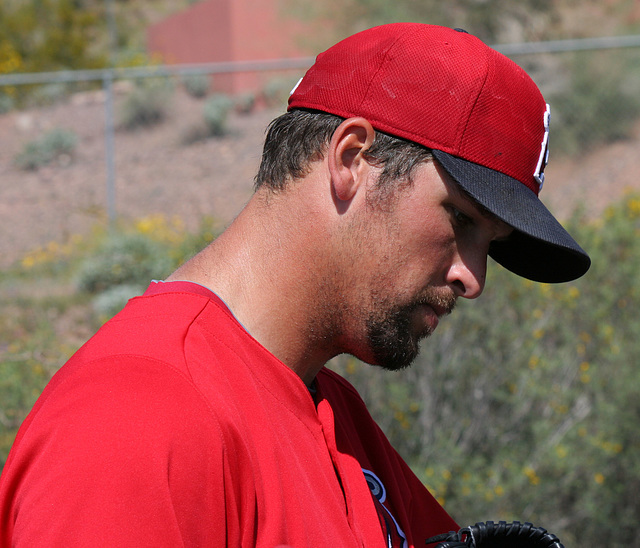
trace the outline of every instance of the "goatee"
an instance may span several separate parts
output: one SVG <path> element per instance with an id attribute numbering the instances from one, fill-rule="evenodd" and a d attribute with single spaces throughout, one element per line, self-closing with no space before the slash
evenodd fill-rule
<path id="1" fill-rule="evenodd" d="M 367 323 L 368 342 L 374 358 L 375 364 L 390 371 L 396 371 L 404 369 L 411 365 L 419 353 L 420 340 L 429 336 L 432 331 L 431 327 L 425 324 L 421 329 L 414 328 L 414 314 L 417 309 L 425 305 L 430 306 L 438 315 L 448 314 L 454 309 L 456 298 L 451 291 L 442 289 L 428 288 L 418 298 L 407 304 L 391 306 L 387 303 L 378 303 L 376 311 L 369 316 Z"/>

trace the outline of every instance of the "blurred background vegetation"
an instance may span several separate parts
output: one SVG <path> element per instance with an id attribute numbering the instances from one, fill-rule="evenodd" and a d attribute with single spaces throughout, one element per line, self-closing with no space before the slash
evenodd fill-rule
<path id="1" fill-rule="evenodd" d="M 417 365 L 396 375 L 381 372 L 345 356 L 330 363 L 361 391 L 373 414 L 414 470 L 461 524 L 498 519 L 531 521 L 556 533 L 567 547 L 585 543 L 615 547 L 640 547 L 635 528 L 640 516 L 639 355 L 640 347 L 640 195 L 629 194 L 594 217 L 577 208 L 566 224 L 593 258 L 592 270 L 581 280 L 556 286 L 527 282 L 491 264 L 486 292 L 479 301 L 461 303 L 425 344 Z M 123 219 L 110 228 L 100 223 L 89 233 L 51 241 L 28 252 L 0 272 L 0 468 L 4 462 L 18 428 L 47 381 L 67 358 L 131 297 L 142 292 L 151 278 L 160 279 L 217 235 L 216 219 L 198 219 L 197 228 L 188 228 L 185 219 L 150 212 L 142 218 Z M 343 36 L 379 23 L 408 20 L 463 27 L 492 44 L 638 33 L 640 10 L 634 0 L 605 2 L 565 0 L 459 0 L 439 1 L 387 0 L 282 0 L 282 9 L 312 19 L 333 21 L 324 32 L 304 38 L 320 50 Z M 147 25 L 192 2 L 114 1 L 114 14 L 107 13 L 108 2 L 96 0 L 4 0 L 0 5 L 0 74 L 149 64 L 141 32 Z M 596 155 L 600 146 L 630 137 L 640 112 L 640 54 L 630 51 L 526 55 L 515 59 L 533 75 L 553 105 L 553 155 Z M 160 79 L 137 83 L 122 104 L 119 125 L 125 132 L 164 122 L 177 86 L 203 101 L 201 123 L 181 136 L 184 145 L 225 134 L 229 110 L 251 109 L 255 98 L 211 96 L 206 80 L 193 77 L 178 83 Z M 72 162 L 80 140 L 66 128 L 54 128 L 23 148 L 14 161 L 23 171 Z M 78 85 L 0 89 L 0 112 L 51 104 L 82 87 Z M 290 86 L 275 81 L 263 91 L 277 106 Z M 107 22 L 112 14 L 118 26 L 117 41 L 111 44 Z"/>

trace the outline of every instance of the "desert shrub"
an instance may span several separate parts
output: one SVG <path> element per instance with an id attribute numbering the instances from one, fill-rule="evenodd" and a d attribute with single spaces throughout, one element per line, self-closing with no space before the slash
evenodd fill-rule
<path id="1" fill-rule="evenodd" d="M 22 169 L 29 170 L 33 170 L 50 163 L 55 160 L 60 158 L 64 155 L 68 156 L 72 154 L 78 141 L 77 136 L 73 131 L 60 128 L 56 128 L 46 133 L 39 139 L 26 143 L 22 150 L 15 158 L 15 163 Z"/>
<path id="2" fill-rule="evenodd" d="M 205 98 L 209 91 L 211 84 L 211 76 L 204 74 L 190 74 L 182 76 L 182 84 L 189 95 L 195 98 Z"/>
<path id="3" fill-rule="evenodd" d="M 206 140 L 212 137 L 221 137 L 228 133 L 228 116 L 235 103 L 228 95 L 217 94 L 208 98 L 204 105 L 202 113 L 202 118 L 184 127 L 181 132 L 180 141 L 182 144 L 187 145 Z"/>
<path id="4" fill-rule="evenodd" d="M 264 87 L 262 92 L 266 105 L 273 108 L 278 108 L 286 106 L 289 95 L 299 78 L 285 77 L 274 77 L 267 82 Z"/>
<path id="5" fill-rule="evenodd" d="M 209 136 L 209 131 L 203 119 L 201 120 L 190 124 L 181 129 L 179 139 L 180 144 L 185 145 L 189 145 L 206 140 Z"/>
<path id="6" fill-rule="evenodd" d="M 79 268 L 76 279 L 77 287 L 82 291 L 93 293 L 100 293 L 115 286 L 127 285 L 146 286 L 153 278 L 160 278 L 169 274 L 173 267 L 173 262 L 169 255 L 166 245 L 139 233 L 124 233 L 112 232 L 98 248 L 85 259 Z"/>
<path id="7" fill-rule="evenodd" d="M 125 99 L 120 112 L 120 126 L 127 130 L 133 130 L 138 128 L 151 126 L 162 122 L 166 117 L 170 107 L 170 99 L 173 92 L 173 86 L 167 78 L 149 78 L 141 81 Z"/>
<path id="8" fill-rule="evenodd" d="M 33 107 L 48 106 L 60 103 L 67 99 L 70 93 L 71 86 L 64 83 L 51 83 L 34 87 L 30 92 L 26 101 L 28 107 Z"/>
<path id="9" fill-rule="evenodd" d="M 255 93 L 251 92 L 244 92 L 237 95 L 234 99 L 235 110 L 241 114 L 247 114 L 251 113 L 255 106 L 256 101 L 256 97 Z"/>
<path id="10" fill-rule="evenodd" d="M 95 47 L 96 35 L 96 27 L 100 21 L 101 14 L 93 4 L 70 0 L 50 0 L 46 2 L 39 0 L 16 1 L 0 2 L 0 59 L 13 58 L 19 72 L 37 72 L 70 69 L 98 68 L 107 64 L 104 49 Z M 0 73 L 13 70 L 2 70 L 0 65 Z"/>
<path id="11" fill-rule="evenodd" d="M 106 48 L 95 45 L 101 40 L 100 23 L 104 19 L 99 8 L 91 3 L 68 0 L 21 0 L 0 2 L 0 74 L 40 72 L 80 69 L 92 69 L 104 67 L 107 63 Z M 51 86 L 33 85 L 20 86 L 20 93 L 13 98 L 18 107 L 47 104 L 60 99 L 60 83 Z"/>
<path id="12" fill-rule="evenodd" d="M 10 111 L 14 108 L 15 104 L 14 99 L 10 96 L 4 93 L 0 92 L 0 114 L 4 114 Z"/>
<path id="13" fill-rule="evenodd" d="M 100 317 L 105 320 L 113 316 L 125 306 L 128 300 L 135 296 L 140 295 L 146 290 L 146 284 L 122 284 L 112 286 L 100 293 L 94 298 L 92 303 L 95 311 Z"/>
<path id="14" fill-rule="evenodd" d="M 233 106 L 233 101 L 229 96 L 222 94 L 216 94 L 209 98 L 204 105 L 203 113 L 208 135 L 213 136 L 223 136 L 227 131 L 227 122 L 228 116 Z"/>
<path id="15" fill-rule="evenodd" d="M 552 128 L 553 149 L 563 153 L 573 154 L 588 151 L 599 145 L 614 142 L 628 137 L 640 112 L 640 98 L 637 93 L 637 85 L 627 86 L 628 79 L 637 73 L 637 67 L 633 66 L 632 59 L 627 60 L 623 55 L 613 58 L 609 51 L 587 56 L 583 54 L 573 54 L 567 62 L 569 82 L 565 89 L 550 95 L 549 99 L 552 105 Z"/>
<path id="16" fill-rule="evenodd" d="M 0 292 L 0 339 L 2 343 L 0 365 L 0 470 L 3 465 L 18 429 L 44 387 L 58 368 L 84 341 L 98 326 L 88 308 L 72 291 L 67 291 L 64 277 L 43 278 L 40 273 L 20 272 L 9 274 L 5 271 L 0 274 L 0 283 L 4 286 Z M 52 291 L 37 291 L 41 287 L 52 288 Z"/>

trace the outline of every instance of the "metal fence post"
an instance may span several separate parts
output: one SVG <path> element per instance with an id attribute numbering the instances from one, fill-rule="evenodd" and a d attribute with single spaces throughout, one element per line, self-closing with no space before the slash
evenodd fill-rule
<path id="1" fill-rule="evenodd" d="M 113 224 L 117 215 L 115 177 L 115 137 L 113 83 L 113 75 L 112 71 L 105 71 L 103 81 L 103 87 L 105 95 L 105 151 L 107 211 L 109 224 Z"/>

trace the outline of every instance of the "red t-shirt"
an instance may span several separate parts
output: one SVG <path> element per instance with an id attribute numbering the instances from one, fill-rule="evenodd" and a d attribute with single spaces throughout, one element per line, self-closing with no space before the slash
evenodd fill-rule
<path id="1" fill-rule="evenodd" d="M 422 546 L 429 536 L 459 528 L 433 498 L 390 445 L 355 390 L 342 378 L 325 368 L 317 375 L 315 400 L 299 377 L 252 338 L 215 295 L 195 283 L 154 283 L 144 296 L 134 299 L 75 354 L 52 379 L 20 429 L 0 479 L 0 541 L 3 546 L 233 546 L 296 547 L 387 546 L 381 522 L 395 546 Z"/>

